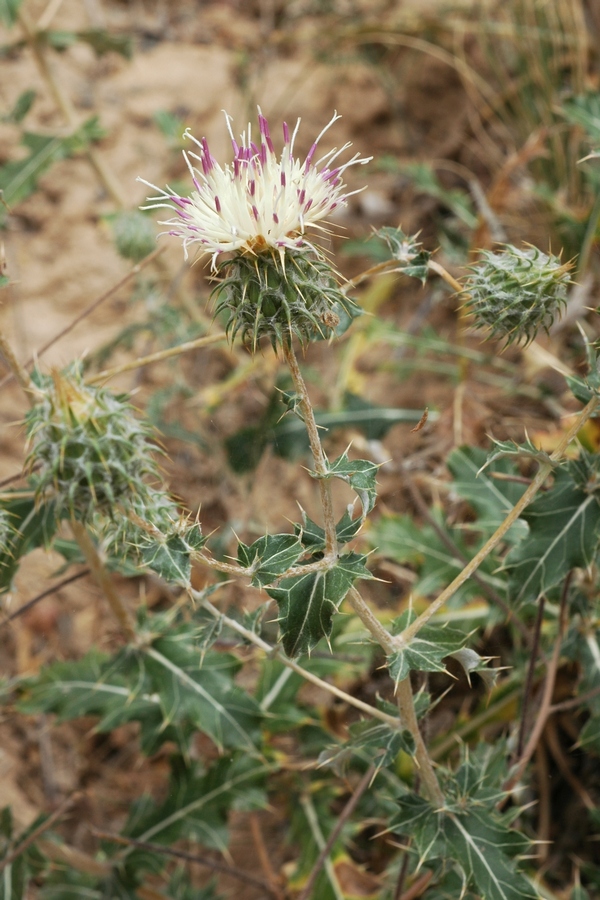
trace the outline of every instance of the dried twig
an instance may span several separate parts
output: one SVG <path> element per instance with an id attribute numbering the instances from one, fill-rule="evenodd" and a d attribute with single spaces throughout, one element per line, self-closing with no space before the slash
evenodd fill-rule
<path id="1" fill-rule="evenodd" d="M 66 586 L 90 574 L 90 569 L 86 569 L 66 578 L 37 595 L 29 601 L 24 604 L 4 619 L 0 624 L 0 628 L 6 625 L 13 620 L 22 615 L 39 602 L 54 593 Z"/>
<path id="2" fill-rule="evenodd" d="M 533 639 L 533 644 L 530 649 L 530 654 L 521 707 L 521 718 L 516 753 L 515 757 L 518 761 L 523 752 L 527 722 L 527 714 L 531 697 L 534 674 L 537 660 L 541 630 L 545 605 L 545 595 L 543 594 L 539 597 L 536 621 L 534 626 Z"/>
<path id="3" fill-rule="evenodd" d="M 362 795 L 370 784 L 376 772 L 376 767 L 371 764 L 364 774 L 357 787 L 340 814 L 336 823 L 314 864 L 308 879 L 302 891 L 297 900 L 310 900 L 312 891 L 317 878 L 325 864 L 328 857 L 345 824 L 353 812 Z"/>
<path id="4" fill-rule="evenodd" d="M 81 322 L 112 296 L 132 278 L 164 252 L 165 247 L 161 247 L 154 251 L 130 269 L 130 271 L 114 285 L 97 298 L 79 314 L 64 328 L 52 337 L 29 358 L 24 365 L 28 368 L 51 347 L 69 333 Z M 11 381 L 15 376 L 12 372 L 0 380 L 0 389 Z"/>
<path id="5" fill-rule="evenodd" d="M 565 580 L 561 598 L 559 616 L 559 633 L 556 639 L 554 650 L 548 664 L 543 693 L 537 717 L 528 741 L 519 759 L 513 772 L 503 785 L 503 792 L 509 793 L 521 779 L 529 761 L 533 755 L 550 714 L 551 704 L 564 633 L 566 626 L 567 595 L 572 575 L 571 571 Z M 502 803 L 506 800 L 504 796 Z"/>
<path id="6" fill-rule="evenodd" d="M 158 844 L 138 840 L 125 836 L 92 829 L 93 835 L 100 839 L 148 851 L 149 852 L 167 856 L 204 866 L 213 870 L 229 876 L 245 883 L 250 884 L 265 891 L 276 900 L 280 900 L 267 882 L 252 875 L 237 867 L 214 860 L 207 857 L 187 852 Z"/>
<path id="7" fill-rule="evenodd" d="M 0 861 L 0 872 L 10 865 L 26 851 L 41 835 L 55 824 L 64 814 L 69 807 L 82 796 L 81 792 L 75 792 L 65 799 L 55 811 L 43 822 L 15 847 L 16 848 Z"/>

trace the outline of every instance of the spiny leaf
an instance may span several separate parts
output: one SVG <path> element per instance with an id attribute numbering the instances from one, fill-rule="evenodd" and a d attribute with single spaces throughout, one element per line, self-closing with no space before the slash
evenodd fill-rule
<path id="1" fill-rule="evenodd" d="M 510 852 L 514 847 L 509 830 L 494 826 L 493 819 L 489 811 L 478 809 L 464 813 L 445 816 L 444 830 L 450 857 L 456 860 L 471 885 L 476 886 L 481 895 L 488 900 L 522 900 L 526 898 L 537 900 L 538 895 L 529 883 L 516 869 L 514 864 L 505 851 Z M 515 835 L 520 847 L 522 842 L 519 835 Z"/>
<path id="2" fill-rule="evenodd" d="M 407 645 L 387 657 L 388 668 L 390 675 L 397 684 L 408 676 L 411 670 L 417 671 L 442 672 L 447 670 L 441 661 L 462 648 L 468 637 L 461 631 L 444 626 L 425 625 Z M 400 634 L 416 617 L 412 611 L 407 611 L 393 622 L 393 633 Z"/>
<path id="3" fill-rule="evenodd" d="M 588 368 L 588 374 L 582 377 L 578 376 L 566 376 L 567 383 L 574 396 L 583 404 L 587 404 L 593 396 L 597 396 L 600 391 L 600 360 L 598 352 L 598 345 L 591 342 L 581 327 L 580 328 L 581 335 L 584 343 Z"/>
<path id="4" fill-rule="evenodd" d="M 412 837 L 422 863 L 440 858 L 453 863 L 461 874 L 464 887 L 475 890 L 476 894 L 486 900 L 533 900 L 538 896 L 529 883 L 517 869 L 511 857 L 522 850 L 527 843 L 523 836 L 506 826 L 501 816 L 492 812 L 493 807 L 485 808 L 472 805 L 468 810 L 448 807 L 439 810 L 426 800 L 413 793 L 399 799 L 399 812 L 392 818 L 390 829 Z"/>
<path id="5" fill-rule="evenodd" d="M 462 667 L 469 683 L 471 685 L 470 673 L 477 673 L 480 677 L 488 690 L 491 690 L 497 679 L 500 671 L 498 668 L 494 669 L 488 667 L 489 658 L 483 658 L 477 652 L 470 648 L 464 647 L 451 653 L 450 656 L 458 662 Z"/>
<path id="6" fill-rule="evenodd" d="M 473 542 L 469 547 L 465 543 L 465 535 L 461 529 L 448 527 L 435 509 L 431 512 L 436 518 L 439 530 L 447 535 L 457 549 L 456 553 L 449 549 L 436 530 L 428 524 L 418 524 L 407 515 L 383 515 L 370 529 L 368 534 L 371 545 L 379 552 L 399 563 L 414 566 L 419 576 L 413 587 L 413 591 L 423 596 L 433 595 L 448 585 L 464 567 L 464 559 L 475 553 L 483 543 L 483 538 Z M 505 590 L 504 579 L 493 573 L 497 565 L 492 554 L 479 568 L 480 576 L 502 594 Z M 481 589 L 469 579 L 457 592 L 451 602 L 455 607 L 472 597 L 480 595 Z"/>
<path id="7" fill-rule="evenodd" d="M 299 535 L 304 546 L 314 552 L 324 549 L 326 544 L 325 531 L 308 517 L 302 509 L 302 524 L 295 525 L 295 532 Z M 355 537 L 361 528 L 363 521 L 360 517 L 353 519 L 351 513 L 353 508 L 349 507 L 336 525 L 336 533 L 339 546 L 346 544 Z"/>
<path id="8" fill-rule="evenodd" d="M 10 589 L 12 581 L 17 571 L 22 557 L 35 548 L 48 545 L 56 529 L 57 524 L 53 503 L 37 505 L 34 499 L 10 498 L 10 494 L 8 498 L 0 501 L 0 594 Z"/>
<path id="9" fill-rule="evenodd" d="M 509 475 L 520 474 L 509 461 L 500 460 L 499 453 L 486 460 L 486 453 L 479 448 L 464 446 L 451 452 L 447 460 L 447 465 L 453 476 L 452 489 L 470 503 L 478 516 L 475 527 L 488 532 L 494 531 L 512 509 L 524 492 L 525 486 L 519 483 L 494 478 L 493 473 L 482 470 L 494 459 L 496 463 L 494 467 L 496 472 Z M 515 523 L 504 539 L 515 542 L 524 536 L 526 529 L 523 523 Z"/>
<path id="10" fill-rule="evenodd" d="M 379 465 L 367 460 L 350 460 L 346 452 L 345 452 L 328 466 L 328 474 L 347 482 L 357 494 L 362 506 L 363 518 L 367 516 L 375 506 L 377 494 L 376 485 L 376 477 Z"/>
<path id="11" fill-rule="evenodd" d="M 191 573 L 191 554 L 201 548 L 205 541 L 198 526 L 194 525 L 180 533 L 174 533 L 161 540 L 154 541 L 143 546 L 141 556 L 143 563 L 158 574 L 169 583 L 189 586 Z"/>
<path id="12" fill-rule="evenodd" d="M 163 802 L 156 804 L 147 798 L 132 809 L 124 831 L 125 835 L 146 842 L 169 844 L 184 837 L 220 851 L 225 851 L 228 843 L 227 818 L 233 804 L 257 807 L 265 805 L 261 788 L 266 770 L 265 766 L 246 754 L 233 754 L 219 760 L 203 773 L 198 767 L 185 765 L 180 757 L 173 757 L 171 779 Z M 140 864 L 147 869 L 152 863 L 147 854 L 130 847 L 121 853 L 122 863 L 133 873 L 139 872 Z"/>
<path id="13" fill-rule="evenodd" d="M 366 557 L 352 553 L 341 557 L 337 565 L 331 569 L 284 579 L 277 588 L 268 588 L 267 593 L 279 603 L 279 621 L 283 646 L 287 655 L 293 657 L 310 651 L 322 637 L 328 638 L 332 629 L 332 618 L 355 580 L 359 578 L 370 578 L 371 574 L 365 566 Z"/>
<path id="14" fill-rule="evenodd" d="M 386 227 L 379 228 L 375 237 L 380 237 L 387 244 L 393 259 L 398 262 L 397 269 L 407 276 L 418 278 L 424 285 L 428 275 L 428 266 L 431 254 L 423 249 L 421 243 L 417 241 L 418 235 L 408 237 L 400 228 Z"/>
<path id="15" fill-rule="evenodd" d="M 401 749 L 412 755 L 414 751 L 414 740 L 409 732 L 396 729 L 384 723 L 368 721 L 360 721 L 349 726 L 349 736 L 344 744 L 329 748 L 321 753 L 319 757 L 319 765 L 327 765 L 338 771 L 355 755 L 368 759 L 375 764 L 377 771 L 394 763 Z"/>
<path id="16" fill-rule="evenodd" d="M 168 724 L 184 716 L 198 729 L 209 735 L 218 747 L 244 748 L 247 752 L 256 753 L 255 742 L 257 737 L 260 712 L 256 703 L 246 692 L 231 682 L 231 666 L 237 667 L 232 658 L 224 658 L 223 654 L 206 654 L 200 668 L 197 655 L 188 645 L 177 642 L 177 636 L 164 636 L 144 651 L 145 664 L 156 686 L 160 685 L 159 696 L 164 722 Z"/>
<path id="17" fill-rule="evenodd" d="M 238 560 L 241 566 L 252 569 L 252 576 L 251 583 L 257 587 L 263 587 L 272 583 L 298 561 L 306 551 L 295 534 L 278 534 L 263 536 L 249 546 L 239 542 L 238 547 Z"/>
<path id="18" fill-rule="evenodd" d="M 571 475 L 566 470 L 558 470 L 552 489 L 537 498 L 522 516 L 529 525 L 530 532 L 510 553 L 506 560 L 506 567 L 509 571 L 509 589 L 512 600 L 517 604 L 535 600 L 541 594 L 561 582 L 572 568 L 587 566 L 592 560 L 597 547 L 600 530 L 600 506 L 594 495 L 587 494 L 577 487 Z"/>
<path id="19" fill-rule="evenodd" d="M 554 464 L 549 454 L 537 448 L 528 437 L 523 444 L 518 444 L 513 441 L 503 441 L 493 440 L 493 446 L 480 470 L 482 471 L 498 460 L 506 458 L 519 458 L 533 460 L 542 464 Z M 506 472 L 511 470 L 498 469 L 498 471 Z M 517 470 L 513 469 L 512 472 L 518 474 Z M 470 448 L 472 451 L 476 448 Z"/>

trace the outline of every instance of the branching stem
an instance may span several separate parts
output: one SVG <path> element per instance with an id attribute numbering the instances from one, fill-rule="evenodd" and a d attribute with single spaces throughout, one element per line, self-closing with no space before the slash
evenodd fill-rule
<path id="1" fill-rule="evenodd" d="M 291 373 L 306 427 L 316 472 L 318 479 L 324 521 L 325 541 L 325 554 L 328 559 L 336 560 L 338 551 L 335 518 L 333 508 L 331 484 L 327 459 L 322 447 L 310 398 L 294 351 L 291 342 L 283 342 L 283 354 Z"/>
<path id="2" fill-rule="evenodd" d="M 415 757 L 425 792 L 430 800 L 441 809 L 445 804 L 445 799 L 436 776 L 434 768 L 418 724 L 414 703 L 412 688 L 410 682 L 410 675 L 398 683 L 396 690 L 397 703 L 403 725 L 409 730 L 415 742 Z"/>
<path id="3" fill-rule="evenodd" d="M 398 649 L 409 644 L 422 627 L 437 613 L 462 585 L 478 568 L 485 559 L 499 543 L 524 510 L 531 502 L 553 470 L 555 464 L 561 460 L 569 444 L 575 437 L 585 422 L 594 414 L 600 402 L 600 397 L 594 396 L 579 414 L 575 422 L 561 440 L 555 451 L 551 454 L 549 462 L 543 463 L 529 486 L 501 524 L 485 544 L 444 591 L 436 598 L 424 612 L 395 639 Z"/>
<path id="4" fill-rule="evenodd" d="M 191 595 L 198 602 L 214 617 L 221 620 L 224 625 L 241 635 L 249 642 L 258 647 L 271 657 L 276 659 L 285 666 L 316 686 L 321 688 L 372 717 L 378 719 L 396 729 L 401 725 L 400 720 L 364 702 L 316 676 L 285 655 L 242 624 L 222 613 L 199 592 L 192 590 Z"/>

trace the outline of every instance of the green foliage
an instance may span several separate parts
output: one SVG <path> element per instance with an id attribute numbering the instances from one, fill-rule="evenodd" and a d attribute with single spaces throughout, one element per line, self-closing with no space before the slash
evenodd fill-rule
<path id="1" fill-rule="evenodd" d="M 408 677 L 410 671 L 439 672 L 447 671 L 442 661 L 463 648 L 468 636 L 461 631 L 446 626 L 425 625 L 407 644 L 388 656 L 387 663 L 390 675 L 396 684 Z M 399 635 L 417 618 L 411 610 L 394 620 L 392 630 L 394 634 Z"/>
<path id="2" fill-rule="evenodd" d="M 463 286 L 466 294 L 465 308 L 473 315 L 476 325 L 487 330 L 489 336 L 504 339 L 507 344 L 522 341 L 529 344 L 541 330 L 547 333 L 554 321 L 563 311 L 567 301 L 567 288 L 571 281 L 570 273 L 571 263 L 562 264 L 556 256 L 546 254 L 534 247 L 523 251 L 508 244 L 501 252 L 481 251 L 480 261 L 470 267 L 470 273 Z"/>
<path id="3" fill-rule="evenodd" d="M 337 771 L 344 771 L 355 758 L 367 759 L 376 766 L 376 771 L 393 765 L 402 749 L 410 755 L 414 755 L 414 740 L 410 732 L 392 728 L 387 724 L 362 720 L 349 726 L 348 736 L 344 743 L 327 749 L 320 754 L 319 763 L 333 767 Z"/>
<path id="4" fill-rule="evenodd" d="M 22 557 L 37 547 L 48 547 L 58 525 L 57 511 L 53 503 L 39 504 L 33 499 L 23 499 L 16 495 L 13 500 L 10 493 L 0 500 L 0 594 L 10 589 Z"/>
<path id="5" fill-rule="evenodd" d="M 584 94 L 577 95 L 570 98 L 565 101 L 562 106 L 562 111 L 568 121 L 583 128 L 592 142 L 596 144 L 600 143 L 600 97 L 596 91 L 591 91 Z"/>
<path id="6" fill-rule="evenodd" d="M 240 542 L 238 546 L 238 560 L 240 565 L 251 570 L 253 586 L 262 587 L 271 584 L 282 575 L 307 552 L 296 535 L 280 534 L 277 535 L 267 535 L 248 546 Z"/>
<path id="7" fill-rule="evenodd" d="M 195 841 L 209 848 L 224 850 L 228 844 L 227 815 L 233 805 L 240 809 L 255 809 L 264 806 L 263 781 L 267 770 L 264 765 L 246 754 L 241 753 L 222 758 L 204 771 L 198 765 L 186 765 L 181 758 L 173 758 L 171 779 L 163 802 L 156 803 L 145 797 L 132 809 L 124 830 L 125 835 L 146 842 L 169 844 L 183 837 Z M 135 878 L 140 869 L 153 868 L 154 861 L 147 851 L 130 848 L 121 855 L 127 869 Z"/>
<path id="8" fill-rule="evenodd" d="M 348 483 L 358 496 L 362 507 L 362 514 L 363 520 L 375 506 L 377 496 L 376 483 L 376 474 L 379 467 L 373 462 L 366 460 L 350 460 L 346 451 L 328 466 L 328 477 L 332 476 Z M 316 477 L 321 477 L 316 475 L 312 473 Z"/>
<path id="9" fill-rule="evenodd" d="M 376 236 L 385 241 L 391 253 L 393 259 L 398 262 L 398 270 L 407 276 L 417 278 L 424 284 L 428 276 L 428 266 L 431 253 L 423 249 L 421 243 L 416 240 L 417 236 L 408 236 L 399 228 L 383 227 L 376 232 Z"/>
<path id="10" fill-rule="evenodd" d="M 0 0 L 0 21 L 9 28 L 16 23 L 18 12 L 22 2 L 22 0 Z"/>
<path id="11" fill-rule="evenodd" d="M 190 740 L 195 730 L 207 734 L 219 747 L 242 748 L 248 753 L 255 754 L 261 716 L 257 703 L 233 681 L 241 665 L 232 655 L 205 650 L 201 657 L 197 648 L 195 623 L 175 623 L 172 616 L 156 615 L 143 622 L 139 648 L 129 647 L 111 657 L 93 650 L 79 661 L 56 663 L 24 683 L 20 708 L 27 712 L 53 712 L 64 721 L 89 714 L 98 717 L 97 732 L 107 732 L 126 722 L 139 722 L 141 747 L 146 754 L 153 754 L 166 741 L 175 741 L 183 754 L 188 752 Z"/>
<path id="12" fill-rule="evenodd" d="M 574 396 L 582 403 L 586 404 L 595 396 L 600 392 L 600 359 L 598 356 L 598 347 L 594 344 L 590 342 L 582 330 L 582 335 L 584 342 L 588 372 L 586 376 L 566 376 L 567 383 Z"/>
<path id="13" fill-rule="evenodd" d="M 514 861 L 515 857 L 525 853 L 529 843 L 523 835 L 509 826 L 515 813 L 499 813 L 494 808 L 503 795 L 499 785 L 503 774 L 503 745 L 494 750 L 482 745 L 471 755 L 467 755 L 462 765 L 448 784 L 446 805 L 441 809 L 413 792 L 398 799 L 399 811 L 393 818 L 390 827 L 394 832 L 412 836 L 421 864 L 440 859 L 458 870 L 463 891 L 468 888 L 487 900 L 517 900 L 521 898 L 537 898 L 538 894 L 529 882 L 519 871 Z"/>
<path id="14" fill-rule="evenodd" d="M 31 834 L 47 820 L 48 816 L 44 815 L 39 816 L 28 828 L 16 835 L 11 807 L 7 806 L 0 809 L 0 866 L 2 866 L 2 876 L 0 880 L 0 900 L 21 900 L 24 896 L 30 880 L 44 870 L 46 861 L 35 845 L 27 847 L 26 843 Z M 13 857 L 13 862 L 8 862 L 7 857 Z"/>
<path id="15" fill-rule="evenodd" d="M 38 32 L 36 36 L 38 41 L 46 44 L 60 52 L 65 50 L 79 42 L 87 44 L 93 49 L 97 57 L 101 57 L 110 52 L 116 53 L 128 60 L 132 58 L 133 52 L 132 40 L 128 35 L 112 33 L 103 28 L 92 28 L 78 31 L 60 31 L 54 30 Z"/>
<path id="16" fill-rule="evenodd" d="M 447 189 L 443 187 L 430 164 L 426 162 L 416 162 L 401 165 L 400 170 L 411 178 L 418 190 L 436 199 L 444 206 L 451 211 L 460 223 L 470 229 L 474 229 L 477 225 L 477 217 L 473 208 L 473 203 L 468 193 L 458 189 Z"/>
<path id="17" fill-rule="evenodd" d="M 0 121 L 10 123 L 19 124 L 26 117 L 32 106 L 37 96 L 35 90 L 26 90 L 20 94 L 11 111 L 6 116 L 0 116 Z"/>
<path id="18" fill-rule="evenodd" d="M 281 392 L 276 389 L 271 396 L 263 417 L 258 425 L 245 427 L 226 439 L 225 443 L 229 464 L 236 473 L 249 472 L 256 468 L 265 450 L 270 446 L 278 456 L 288 459 L 296 459 L 309 452 L 309 443 L 304 424 L 298 416 L 287 414 L 282 417 Z M 399 423 L 418 424 L 423 410 L 381 407 L 352 394 L 346 394 L 342 408 L 334 412 L 314 410 L 317 426 L 329 433 L 346 428 L 358 429 L 370 439 L 381 440 L 393 426 Z"/>
<path id="19" fill-rule="evenodd" d="M 563 581 L 571 569 L 588 565 L 594 557 L 600 536 L 600 505 L 593 493 L 587 493 L 578 486 L 570 471 L 560 469 L 556 474 L 553 486 L 533 502 L 521 516 L 529 524 L 529 534 L 518 543 L 507 556 L 505 565 L 509 572 L 509 591 L 511 599 L 515 605 L 536 601 L 537 597 Z"/>
<path id="20" fill-rule="evenodd" d="M 0 167 L 0 189 L 6 204 L 12 207 L 28 197 L 36 188 L 38 179 L 57 161 L 68 158 L 83 151 L 104 136 L 97 117 L 92 117 L 67 137 L 52 137 L 27 132 L 23 133 L 21 141 L 30 153 L 25 158 L 7 163 Z"/>
<path id="21" fill-rule="evenodd" d="M 301 535 L 302 544 L 313 552 L 324 551 L 326 544 L 324 529 L 314 523 L 303 510 L 303 524 L 295 526 L 296 533 Z M 350 507 L 344 514 L 335 527 L 338 543 L 344 545 L 354 538 L 360 530 L 363 521 L 361 517 L 353 519 Z"/>
<path id="22" fill-rule="evenodd" d="M 464 561 L 471 553 L 476 552 L 483 543 L 483 538 L 467 543 L 465 531 L 461 528 L 448 526 L 441 518 L 437 510 L 432 510 L 436 526 L 418 523 L 409 515 L 384 515 L 368 531 L 369 543 L 381 554 L 389 557 L 398 563 L 414 567 L 418 576 L 412 587 L 414 593 L 421 596 L 431 596 L 443 589 L 464 568 Z M 488 558 L 479 568 L 478 573 L 484 581 L 497 590 L 504 591 L 504 580 L 495 573 L 496 564 Z M 481 589 L 469 580 L 457 592 L 451 602 L 453 609 L 462 606 L 466 601 L 481 594 Z"/>
<path id="23" fill-rule="evenodd" d="M 471 505 L 477 516 L 473 527 L 485 533 L 491 533 L 497 528 L 523 494 L 525 489 L 523 485 L 514 481 L 494 478 L 495 474 L 505 475 L 509 478 L 520 475 L 515 467 L 499 451 L 499 442 L 495 442 L 496 449 L 489 455 L 479 448 L 464 446 L 451 452 L 447 460 L 447 466 L 453 477 L 452 490 Z M 516 522 L 504 539 L 512 543 L 524 536 L 526 529 L 522 522 Z M 494 471 L 482 471 L 494 462 Z"/>
<path id="24" fill-rule="evenodd" d="M 357 578 L 371 578 L 370 572 L 365 566 L 366 557 L 351 552 L 340 557 L 338 562 L 333 568 L 282 579 L 277 587 L 268 588 L 267 593 L 278 602 L 281 638 L 286 655 L 293 657 L 308 652 L 315 647 L 321 638 L 330 638 L 332 627 L 332 617 Z"/>

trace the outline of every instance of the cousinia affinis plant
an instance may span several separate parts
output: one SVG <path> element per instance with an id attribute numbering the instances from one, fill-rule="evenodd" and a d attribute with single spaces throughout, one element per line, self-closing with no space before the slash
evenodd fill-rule
<path id="1" fill-rule="evenodd" d="M 457 899 L 469 891 L 488 900 L 515 900 L 538 896 L 514 860 L 527 849 L 527 840 L 510 826 L 519 810 L 503 811 L 505 799 L 527 763 L 531 740 L 509 773 L 504 743 L 465 753 L 458 769 L 435 767 L 417 719 L 428 710 L 428 695 L 412 696 L 411 672 L 442 672 L 450 656 L 468 672 L 482 671 L 488 663 L 467 645 L 469 634 L 440 624 L 433 618 L 501 542 L 508 584 L 519 584 L 516 603 L 535 602 L 540 593 L 557 588 L 571 569 L 588 566 L 598 545 L 600 521 L 595 458 L 555 474 L 570 441 L 599 405 L 600 381 L 595 351 L 590 350 L 591 376 L 572 380 L 572 393 L 586 405 L 550 456 L 531 455 L 529 447 L 496 446 L 494 454 L 528 455 L 540 468 L 528 486 L 506 495 L 495 485 L 492 498 L 501 511 L 457 576 L 416 616 L 410 608 L 386 628 L 363 598 L 355 583 L 371 577 L 366 555 L 348 549 L 377 502 L 376 463 L 344 454 L 331 461 L 324 449 L 294 345 L 340 336 L 360 311 L 347 294 L 365 278 L 389 270 L 425 280 L 432 272 L 444 278 L 467 304 L 473 323 L 505 341 L 530 341 L 561 312 L 569 279 L 568 267 L 549 254 L 507 247 L 485 254 L 460 283 L 397 227 L 379 230 L 390 258 L 344 284 L 313 236 L 326 229 L 327 218 L 351 196 L 344 183 L 348 170 L 369 161 L 357 154 L 344 161 L 349 145 L 319 155 L 319 146 L 338 117 L 334 116 L 303 159 L 295 156 L 298 128 L 283 127 L 282 151 L 277 155 L 266 118 L 259 112 L 257 140 L 248 128 L 237 141 L 227 116 L 233 160 L 223 167 L 214 159 L 204 138 L 186 156 L 192 180 L 189 197 L 155 187 L 147 207 L 171 210 L 166 233 L 208 260 L 217 280 L 216 303 L 231 341 L 239 334 L 252 354 L 268 341 L 287 363 L 296 390 L 287 397 L 288 411 L 302 420 L 307 432 L 321 504 L 320 523 L 303 514 L 291 533 L 267 534 L 248 545 L 238 541 L 236 560 L 222 562 L 206 549 L 199 526 L 183 517 L 162 484 L 150 430 L 128 399 L 103 386 L 110 376 L 133 367 L 130 363 L 88 379 L 77 364 L 49 375 L 24 371 L 1 334 L 0 348 L 28 397 L 29 493 L 0 500 L 0 588 L 7 589 L 22 554 L 53 539 L 57 520 L 66 520 L 120 623 L 128 644 L 121 654 L 99 661 L 69 663 L 30 684 L 29 708 L 63 715 L 100 714 L 104 729 L 126 721 L 138 721 L 147 753 L 169 739 L 186 755 L 195 730 L 207 734 L 219 748 L 229 748 L 232 780 L 254 777 L 268 755 L 259 743 L 261 725 L 271 717 L 290 672 L 330 692 L 369 718 L 351 726 L 345 746 L 322 754 L 322 765 L 339 765 L 339 756 L 375 759 L 370 774 L 387 767 L 392 790 L 370 821 L 384 820 L 390 830 L 407 837 L 442 895 Z M 371 704 L 322 679 L 298 658 L 331 638 L 334 616 L 346 600 L 384 653 L 398 705 Z M 242 578 L 277 602 L 282 650 L 262 638 L 259 613 L 245 618 L 223 615 L 209 598 L 217 584 L 197 591 L 190 580 L 193 558 L 229 578 Z M 176 621 L 181 604 L 155 616 L 142 610 L 137 623 L 127 614 L 108 568 L 150 569 L 197 601 L 198 626 Z M 233 680 L 241 661 L 211 647 L 224 627 L 255 646 L 282 670 L 255 698 Z M 133 823 L 143 841 L 167 828 L 215 794 L 192 779 L 188 799 L 179 808 Z M 357 497 L 337 522 L 332 497 L 332 480 L 342 480 Z M 411 788 L 395 774 L 396 761 L 401 750 L 413 757 L 416 777 Z M 136 362 L 138 366 L 215 340 L 208 336 Z M 513 523 L 527 516 L 532 534 L 515 545 Z M 559 642 L 549 662 L 556 671 L 567 602 L 565 589 L 561 602 Z M 315 833 L 315 842 L 322 845 L 316 870 L 327 855 L 329 844 Z M 107 866 L 116 879 L 124 870 L 118 858 Z M 551 473 L 554 485 L 533 502 Z M 486 461 L 469 457 L 470 474 Z M 127 231 L 127 254 L 138 254 Z M 578 539 L 559 545 L 576 527 Z M 232 782 L 224 774 L 215 791 Z M 309 900 L 311 878 L 300 897 Z"/>

